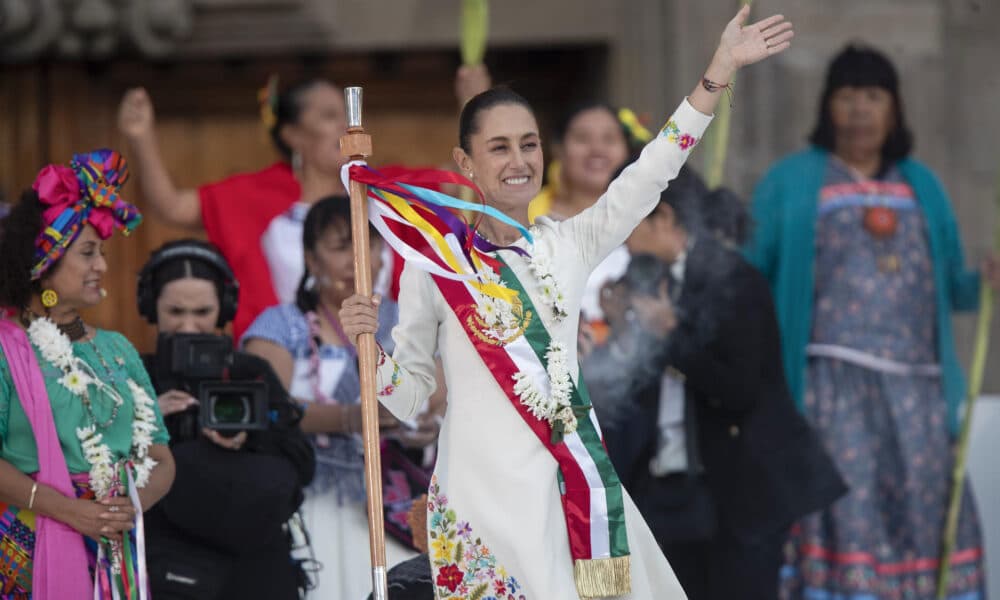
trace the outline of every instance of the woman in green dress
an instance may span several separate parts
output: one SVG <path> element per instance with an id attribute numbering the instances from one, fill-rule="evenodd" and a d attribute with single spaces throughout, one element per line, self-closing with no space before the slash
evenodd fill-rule
<path id="1" fill-rule="evenodd" d="M 174 468 L 163 424 L 148 377 L 133 346 L 119 333 L 96 329 L 84 323 L 79 311 L 98 304 L 105 294 L 100 284 L 107 269 L 102 242 L 117 228 L 129 233 L 142 219 L 135 208 L 118 195 L 127 175 L 126 163 L 116 151 L 102 150 L 75 155 L 69 166 L 47 165 L 0 226 L 0 306 L 7 306 L 10 317 L 0 322 L 0 599 L 148 598 L 141 514 L 165 494 L 173 480 Z"/>

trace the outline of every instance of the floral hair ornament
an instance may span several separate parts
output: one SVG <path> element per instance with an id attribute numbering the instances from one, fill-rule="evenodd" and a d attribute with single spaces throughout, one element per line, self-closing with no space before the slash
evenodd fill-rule
<path id="1" fill-rule="evenodd" d="M 277 111 L 279 83 L 279 76 L 273 73 L 268 79 L 267 84 L 258 90 L 257 97 L 260 113 L 261 122 L 269 133 L 277 123 Z"/>
<path id="2" fill-rule="evenodd" d="M 127 235 L 141 223 L 142 218 L 137 208 L 121 199 L 120 189 L 129 176 L 126 161 L 117 151 L 102 149 L 74 155 L 69 166 L 53 164 L 43 167 L 32 186 L 45 208 L 43 215 L 43 228 L 35 241 L 35 263 L 31 273 L 32 280 L 38 280 L 65 252 L 82 230 L 83 225 L 90 224 L 102 239 L 108 239 L 116 227 Z"/>
<path id="3" fill-rule="evenodd" d="M 617 118 L 627 132 L 631 142 L 643 145 L 649 142 L 653 139 L 653 135 L 644 125 L 638 116 L 630 109 L 623 108 L 618 111 Z"/>

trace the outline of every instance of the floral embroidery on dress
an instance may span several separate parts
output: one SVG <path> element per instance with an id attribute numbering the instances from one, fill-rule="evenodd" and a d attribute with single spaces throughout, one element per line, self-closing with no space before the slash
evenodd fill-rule
<path id="1" fill-rule="evenodd" d="M 698 139 L 686 133 L 682 134 L 676 122 L 672 119 L 665 124 L 660 133 L 661 136 L 666 137 L 669 142 L 678 144 L 682 150 L 688 150 L 698 143 Z"/>
<path id="2" fill-rule="evenodd" d="M 380 389 L 377 394 L 378 397 L 383 397 L 390 396 L 401 383 L 401 370 L 400 366 L 394 359 L 390 358 L 380 345 L 378 346 L 379 354 L 379 361 L 377 367 L 381 367 L 385 363 L 387 359 L 391 361 L 393 366 L 393 370 L 390 377 L 390 383 Z"/>
<path id="3" fill-rule="evenodd" d="M 448 497 L 441 492 L 435 475 L 430 484 L 427 503 L 428 519 L 429 552 L 435 575 L 435 596 L 440 600 L 526 600 L 521 584 L 501 566 L 497 565 L 497 559 L 479 537 L 475 537 L 471 526 L 468 522 L 459 520 L 454 510 L 448 507 Z"/>

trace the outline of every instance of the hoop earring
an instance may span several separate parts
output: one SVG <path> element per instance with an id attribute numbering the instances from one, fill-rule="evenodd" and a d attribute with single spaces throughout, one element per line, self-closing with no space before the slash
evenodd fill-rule
<path id="1" fill-rule="evenodd" d="M 301 155 L 298 151 L 293 151 L 291 161 L 292 168 L 294 172 L 301 172 L 303 168 L 303 159 Z"/>
<path id="2" fill-rule="evenodd" d="M 56 306 L 59 299 L 57 294 L 54 290 L 50 289 L 46 289 L 41 292 L 40 299 L 42 304 L 46 309 L 50 309 Z"/>

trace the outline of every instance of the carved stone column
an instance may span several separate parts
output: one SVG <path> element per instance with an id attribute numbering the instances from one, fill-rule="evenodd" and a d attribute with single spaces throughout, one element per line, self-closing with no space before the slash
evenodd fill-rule
<path id="1" fill-rule="evenodd" d="M 191 0 L 0 0 L 0 60 L 7 62 L 23 62 L 49 55 L 77 59 L 106 59 L 124 46 L 132 46 L 147 57 L 161 57 L 170 53 L 192 33 L 193 6 Z"/>

